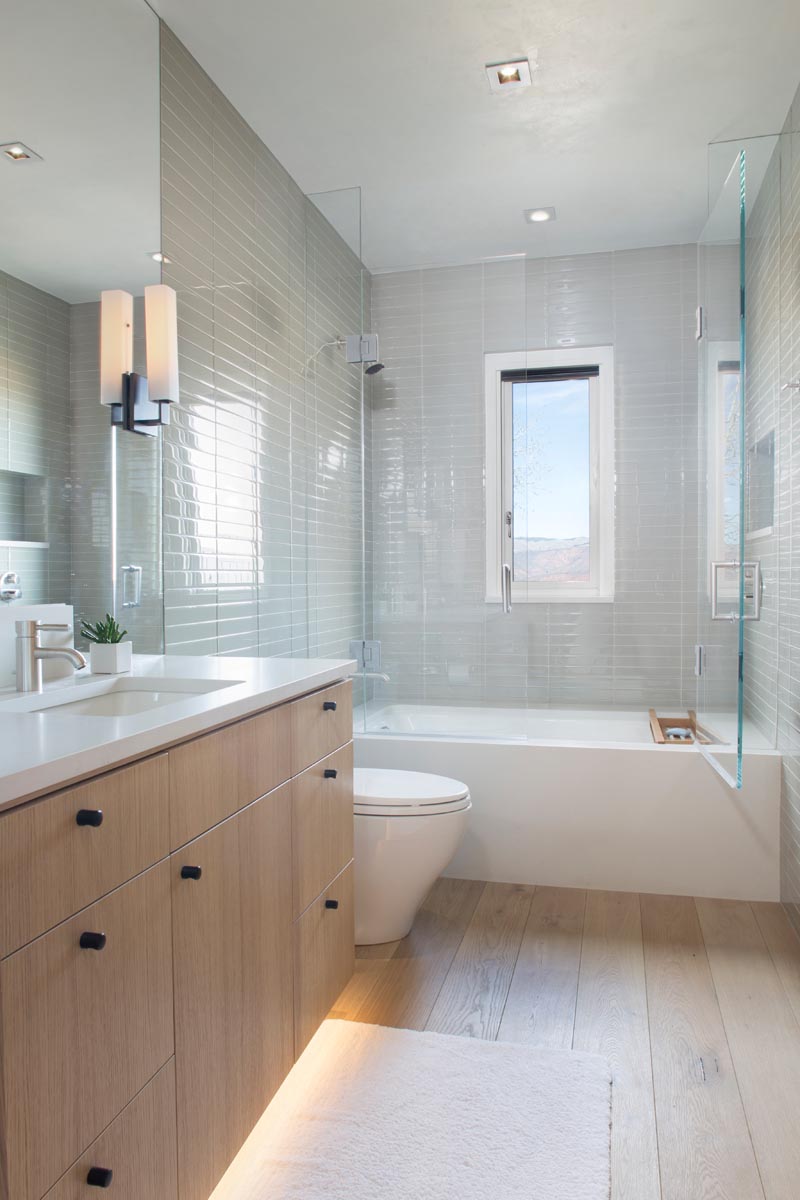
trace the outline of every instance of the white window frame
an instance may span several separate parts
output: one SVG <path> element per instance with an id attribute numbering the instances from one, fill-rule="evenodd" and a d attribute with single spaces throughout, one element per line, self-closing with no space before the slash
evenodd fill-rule
<path id="1" fill-rule="evenodd" d="M 512 584 L 511 598 L 514 603 L 532 603 L 553 601 L 606 603 L 614 600 L 614 505 L 615 483 L 614 450 L 614 357 L 611 345 L 485 354 L 486 468 L 486 602 L 502 603 L 502 573 L 506 540 L 503 514 L 511 504 L 503 499 L 511 482 L 508 414 L 512 383 L 501 378 L 505 372 L 541 368 L 565 368 L 590 365 L 599 367 L 599 375 L 589 378 L 590 428 L 590 578 L 586 583 L 554 584 L 523 582 Z"/>

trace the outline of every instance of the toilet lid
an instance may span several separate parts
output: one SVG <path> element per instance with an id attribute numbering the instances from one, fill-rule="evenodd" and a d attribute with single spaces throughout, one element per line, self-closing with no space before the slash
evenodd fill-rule
<path id="1" fill-rule="evenodd" d="M 469 790 L 466 784 L 451 778 L 420 772 L 400 770 L 365 768 L 354 768 L 354 799 L 355 811 L 365 813 L 376 810 L 397 815 L 410 814 L 411 811 L 432 813 L 459 809 L 469 806 Z"/>

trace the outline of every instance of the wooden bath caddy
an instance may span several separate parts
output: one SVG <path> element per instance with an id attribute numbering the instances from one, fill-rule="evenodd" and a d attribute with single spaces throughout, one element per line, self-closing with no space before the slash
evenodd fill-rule
<path id="1" fill-rule="evenodd" d="M 714 740 L 697 722 L 695 710 L 688 710 L 688 717 L 670 717 L 658 716 L 654 709 L 649 709 L 649 715 L 651 732 L 655 743 L 666 745 L 689 745 L 697 742 L 703 744 L 712 744 Z M 685 729 L 689 731 L 690 738 L 672 738 L 667 736 L 666 730 L 675 728 Z"/>

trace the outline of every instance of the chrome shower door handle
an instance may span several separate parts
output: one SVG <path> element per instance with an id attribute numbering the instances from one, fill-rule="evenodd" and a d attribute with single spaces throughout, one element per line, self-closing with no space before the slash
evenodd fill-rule
<path id="1" fill-rule="evenodd" d="M 512 610 L 512 569 L 510 565 L 504 562 L 502 565 L 502 595 L 503 613 L 510 614 Z"/>
<path id="2" fill-rule="evenodd" d="M 120 570 L 122 586 L 122 608 L 132 608 L 141 606 L 142 586 L 142 566 L 130 564 L 121 566 Z"/>

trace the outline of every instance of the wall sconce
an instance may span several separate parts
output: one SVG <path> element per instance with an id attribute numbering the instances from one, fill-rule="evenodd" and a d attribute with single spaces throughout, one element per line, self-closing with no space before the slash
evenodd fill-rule
<path id="1" fill-rule="evenodd" d="M 147 377 L 133 371 L 133 296 L 122 290 L 102 291 L 101 296 L 100 362 L 100 404 L 111 408 L 112 423 L 128 431 L 155 437 L 160 426 L 169 424 L 169 405 L 179 402 L 179 391 L 176 292 L 165 284 L 145 286 L 144 293 Z"/>

